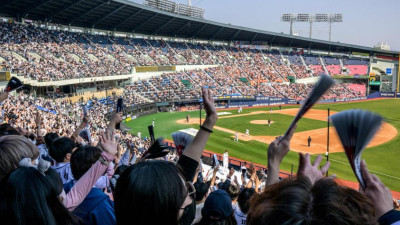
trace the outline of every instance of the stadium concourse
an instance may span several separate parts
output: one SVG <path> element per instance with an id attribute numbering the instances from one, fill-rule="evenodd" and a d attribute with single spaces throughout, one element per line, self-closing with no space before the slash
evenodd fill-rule
<path id="1" fill-rule="evenodd" d="M 305 99 L 321 74 L 345 77 L 323 95 L 322 100 L 330 101 L 367 98 L 367 76 L 372 66 L 370 57 L 350 55 L 353 50 L 391 55 L 392 53 L 374 51 L 368 48 L 338 44 L 334 48 L 337 54 L 331 54 L 332 43 L 314 42 L 317 50 L 304 53 L 304 49 L 310 48 L 312 40 L 296 39 L 276 35 L 276 46 L 265 46 L 262 39 L 255 43 L 259 48 L 242 47 L 243 42 L 251 42 L 260 37 L 275 36 L 267 32 L 259 34 L 253 30 L 243 30 L 201 20 L 192 20 L 185 17 L 176 17 L 121 0 L 52 1 L 8 0 L 0 8 L 0 16 L 7 15 L 0 21 L 0 72 L 4 81 L 16 78 L 23 80 L 27 84 L 13 93 L 6 91 L 0 93 L 1 112 L 0 141 L 0 223 L 13 225 L 42 224 L 72 225 L 79 224 L 201 225 L 272 224 L 400 224 L 399 204 L 390 191 L 376 176 L 370 173 L 364 161 L 361 165 L 365 186 L 359 191 L 337 184 L 332 177 L 324 177 L 331 164 L 322 165 L 320 156 L 312 163 L 309 154 L 299 154 L 300 165 L 296 176 L 289 179 L 279 176 L 281 163 L 295 141 L 294 127 L 287 136 L 268 141 L 268 166 L 259 171 L 250 163 L 239 168 L 229 165 L 229 151 L 225 152 L 220 161 L 202 156 L 219 116 L 216 108 L 229 104 L 228 98 L 235 96 L 267 100 L 275 99 L 298 102 Z M 201 98 L 206 115 L 193 140 L 182 134 L 182 145 L 168 146 L 161 139 L 130 133 L 122 123 L 123 119 L 146 115 L 162 111 L 196 108 Z M 105 9 L 111 9 L 97 21 L 89 20 L 93 31 L 95 26 L 110 22 L 116 12 L 125 18 L 105 33 L 87 32 L 81 19 Z M 180 32 L 206 22 L 190 37 L 201 38 L 202 30 L 212 32 L 207 26 L 219 28 L 209 39 L 219 38 L 217 43 L 184 39 Z M 155 34 L 179 21 L 185 24 L 168 38 L 153 38 Z M 143 29 L 157 16 L 166 23 L 149 32 Z M 140 39 L 129 35 L 114 35 L 114 32 L 132 32 L 132 28 L 145 32 Z M 142 18 L 146 19 L 127 30 L 122 25 Z M 225 37 L 228 29 L 236 29 L 233 36 Z M 146 75 L 149 68 L 158 70 L 151 76 Z M 154 118 L 148 131 L 158 126 Z M 79 11 L 81 15 L 65 15 L 71 11 Z M 42 16 L 46 5 L 53 7 Z M 88 3 L 89 8 L 79 6 Z M 295 49 L 291 43 L 300 45 Z"/>

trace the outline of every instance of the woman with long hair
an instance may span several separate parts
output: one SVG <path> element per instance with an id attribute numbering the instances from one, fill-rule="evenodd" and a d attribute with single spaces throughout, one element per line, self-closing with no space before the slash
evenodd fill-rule
<path id="1" fill-rule="evenodd" d="M 186 148 L 176 165 L 169 162 L 153 160 L 139 163 L 125 170 L 118 180 L 114 195 L 117 224 L 156 225 L 175 225 L 180 224 L 185 225 L 189 225 L 194 221 L 196 209 L 195 200 L 195 191 L 192 182 L 204 148 L 218 117 L 214 105 L 210 90 L 206 91 L 204 87 L 202 91 L 204 106 L 207 115 L 203 124 L 194 139 L 191 145 Z"/>

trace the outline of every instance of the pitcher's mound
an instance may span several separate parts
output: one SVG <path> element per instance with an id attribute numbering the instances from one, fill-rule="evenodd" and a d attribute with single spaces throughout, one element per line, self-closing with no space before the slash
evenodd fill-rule
<path id="1" fill-rule="evenodd" d="M 254 120 L 250 121 L 251 124 L 255 124 L 266 125 L 268 124 L 268 120 Z M 271 124 L 275 122 L 273 121 L 271 121 Z"/>

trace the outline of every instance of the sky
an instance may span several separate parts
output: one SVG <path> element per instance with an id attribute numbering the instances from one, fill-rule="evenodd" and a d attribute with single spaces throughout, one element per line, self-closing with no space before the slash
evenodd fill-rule
<path id="1" fill-rule="evenodd" d="M 379 42 L 386 42 L 391 46 L 391 50 L 400 51 L 400 0 L 192 0 L 192 5 L 206 9 L 205 18 L 209 20 L 263 30 L 288 34 L 290 29 L 289 23 L 280 22 L 281 13 L 343 13 L 343 23 L 334 23 L 332 26 L 332 41 L 372 47 Z M 329 39 L 329 23 L 314 23 L 313 28 L 313 38 L 325 40 Z M 309 24 L 305 23 L 294 23 L 293 30 L 301 36 L 309 37 Z M 179 3 L 187 3 L 187 0 L 173 0 Z M 143 3 L 145 0 L 131 0 L 138 3 Z"/>

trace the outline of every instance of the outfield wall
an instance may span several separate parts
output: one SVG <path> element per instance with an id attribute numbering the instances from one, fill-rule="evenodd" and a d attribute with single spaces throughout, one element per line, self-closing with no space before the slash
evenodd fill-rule
<path id="1" fill-rule="evenodd" d="M 400 98 L 400 92 L 376 92 L 372 94 L 367 97 L 367 99 L 380 98 Z"/>

